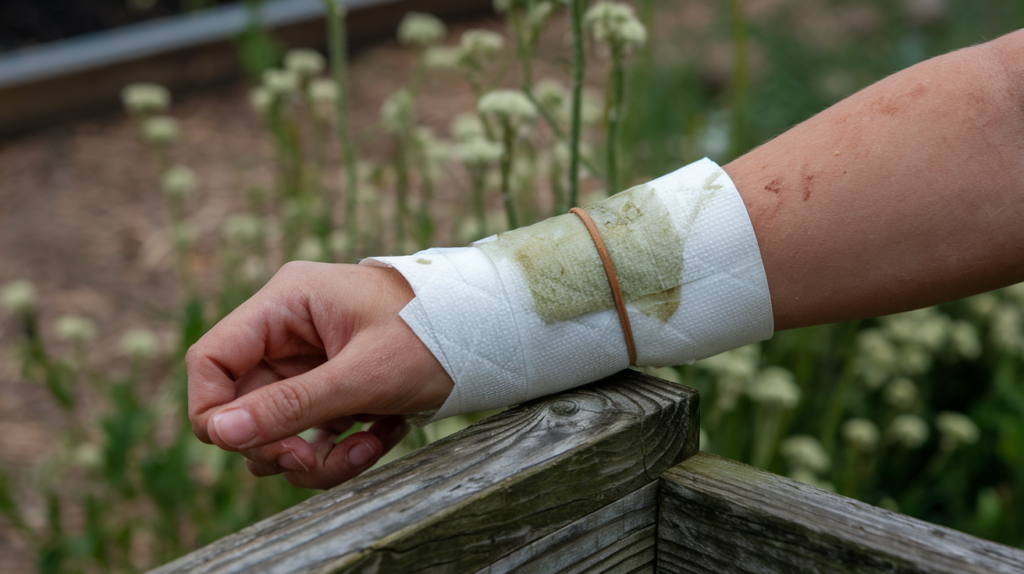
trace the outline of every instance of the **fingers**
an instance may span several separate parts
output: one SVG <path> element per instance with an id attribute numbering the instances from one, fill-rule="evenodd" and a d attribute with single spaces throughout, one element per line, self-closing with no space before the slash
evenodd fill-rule
<path id="1" fill-rule="evenodd" d="M 327 421 L 360 413 L 398 414 L 428 410 L 440 406 L 451 390 L 451 382 L 442 367 L 398 316 L 381 328 L 363 331 L 329 361 L 308 372 L 259 387 L 214 411 L 208 419 L 207 435 L 212 442 L 228 450 L 242 451 L 281 440 Z"/>
<path id="2" fill-rule="evenodd" d="M 207 432 L 210 410 L 232 401 L 240 394 L 238 383 L 246 377 L 264 377 L 257 384 L 271 382 L 274 364 L 263 361 L 265 358 L 278 357 L 283 359 L 296 358 L 277 365 L 282 370 L 294 372 L 303 362 L 307 363 L 326 360 L 323 344 L 310 317 L 307 291 L 294 284 L 295 266 L 290 266 L 275 277 L 265 288 L 226 317 L 190 348 L 186 356 L 189 393 L 189 415 L 196 435 L 205 442 L 211 442 Z M 267 368 L 257 369 L 261 362 Z"/>
<path id="3" fill-rule="evenodd" d="M 317 467 L 307 472 L 288 472 L 285 476 L 290 483 L 299 487 L 325 489 L 335 486 L 353 478 L 370 468 L 386 453 L 396 446 L 409 431 L 409 426 L 402 417 L 389 417 L 373 424 L 368 431 L 355 433 L 336 445 L 329 443 L 319 443 L 314 445 L 317 452 Z"/>

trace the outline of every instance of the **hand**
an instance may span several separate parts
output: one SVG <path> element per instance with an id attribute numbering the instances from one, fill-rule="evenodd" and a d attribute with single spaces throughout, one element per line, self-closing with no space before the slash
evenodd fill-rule
<path id="1" fill-rule="evenodd" d="M 220 322 L 191 348 L 187 355 L 189 417 L 198 439 L 244 455 L 249 469 L 256 477 L 282 473 L 295 486 L 326 489 L 352 478 L 373 465 L 409 431 L 402 415 L 441 407 L 454 385 L 439 363 L 397 314 L 415 296 L 403 276 L 390 268 L 297 262 L 285 265 L 264 288 Z M 335 445 L 336 438 L 357 422 L 374 422 L 368 432 L 357 432 Z M 318 434 L 310 444 L 296 434 L 315 427 Z"/>

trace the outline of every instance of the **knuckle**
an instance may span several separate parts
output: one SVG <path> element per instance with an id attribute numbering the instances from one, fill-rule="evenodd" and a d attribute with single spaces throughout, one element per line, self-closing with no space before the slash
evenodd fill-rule
<path id="1" fill-rule="evenodd" d="M 282 381 L 272 386 L 273 391 L 271 396 L 274 410 L 274 416 L 283 423 L 292 424 L 301 422 L 312 410 L 312 399 L 309 393 L 304 387 L 286 381 Z"/>

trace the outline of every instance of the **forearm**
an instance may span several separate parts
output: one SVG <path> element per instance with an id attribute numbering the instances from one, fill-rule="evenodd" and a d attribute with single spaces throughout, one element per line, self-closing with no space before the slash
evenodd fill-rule
<path id="1" fill-rule="evenodd" d="M 900 72 L 856 94 L 725 166 L 745 201 L 759 244 L 771 294 L 776 330 L 882 315 L 946 301 L 1024 280 L 1024 93 L 1024 33 L 1018 32 L 989 43 L 936 58 Z"/>

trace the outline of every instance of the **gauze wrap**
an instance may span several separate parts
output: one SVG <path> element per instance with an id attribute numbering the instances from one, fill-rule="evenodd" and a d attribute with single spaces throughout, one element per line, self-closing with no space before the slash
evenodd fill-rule
<path id="1" fill-rule="evenodd" d="M 416 294 L 400 315 L 455 381 L 452 393 L 430 420 L 511 405 L 604 378 L 630 365 L 621 326 L 600 257 L 584 224 L 576 215 L 568 214 L 479 241 L 469 247 L 429 249 L 410 256 L 370 258 L 361 263 L 391 266 L 401 272 Z M 772 337 L 773 323 L 768 287 L 756 238 L 743 202 L 729 176 L 713 161 L 705 159 L 584 208 L 594 220 L 609 251 L 620 282 L 634 336 L 638 366 L 670 366 L 689 362 Z"/>

